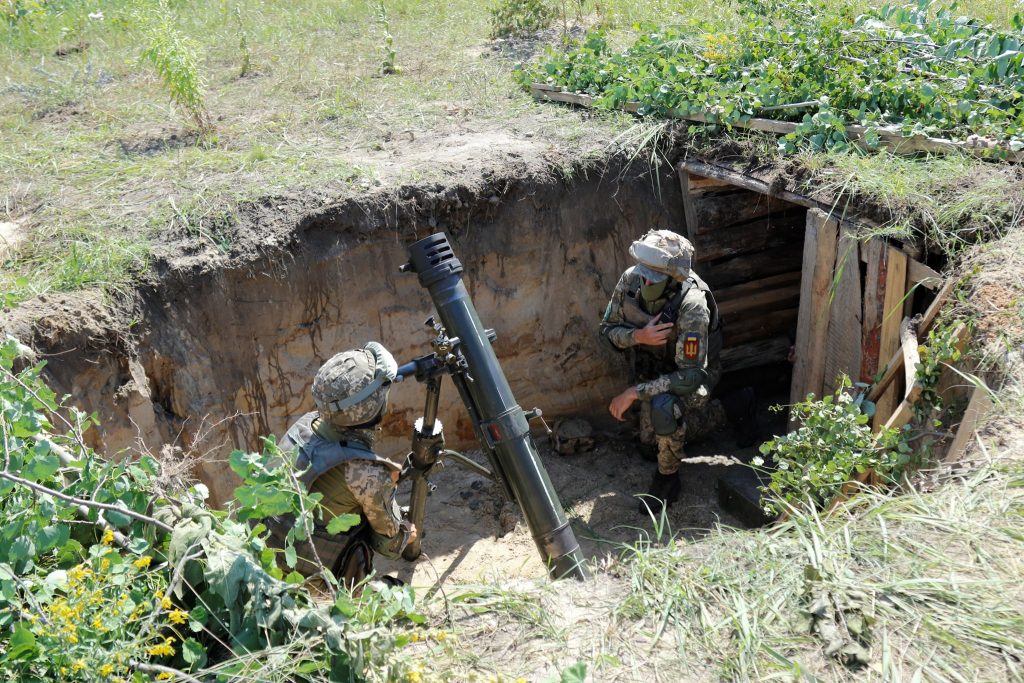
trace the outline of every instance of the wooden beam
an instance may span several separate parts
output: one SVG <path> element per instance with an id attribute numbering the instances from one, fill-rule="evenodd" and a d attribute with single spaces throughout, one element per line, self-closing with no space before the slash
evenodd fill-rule
<path id="1" fill-rule="evenodd" d="M 888 274 L 887 245 L 884 241 L 873 237 L 862 245 L 861 253 L 865 255 L 866 269 L 863 308 L 862 359 L 860 374 L 860 382 L 872 382 L 879 369 L 880 358 L 880 333 L 882 320 L 884 316 L 884 293 Z"/>
<path id="2" fill-rule="evenodd" d="M 763 290 L 787 287 L 793 285 L 799 287 L 801 275 L 800 269 L 754 280 L 719 289 L 714 294 L 720 306 L 727 302 L 747 297 Z"/>
<path id="3" fill-rule="evenodd" d="M 709 192 L 700 196 L 689 192 L 694 211 L 694 231 L 696 235 L 701 235 L 718 232 L 722 229 L 738 223 L 745 223 L 758 219 L 763 219 L 792 207 L 790 203 L 759 193 L 733 187 L 731 192 Z"/>
<path id="4" fill-rule="evenodd" d="M 878 398 L 886 391 L 893 381 L 903 369 L 904 357 L 902 346 L 896 352 L 887 364 L 883 376 L 871 388 L 865 399 L 872 402 L 877 402 Z"/>
<path id="5" fill-rule="evenodd" d="M 714 290 L 750 281 L 756 278 L 770 276 L 793 271 L 801 266 L 801 250 L 790 243 L 759 252 L 735 256 L 712 263 L 694 263 L 694 269 Z"/>
<path id="6" fill-rule="evenodd" d="M 791 308 L 798 306 L 800 291 L 799 282 L 781 287 L 766 289 L 742 298 L 735 298 L 718 303 L 719 311 L 731 321 L 741 322 L 734 317 L 739 313 L 753 310 L 756 313 L 772 310 Z"/>
<path id="7" fill-rule="evenodd" d="M 692 179 L 697 177 L 680 169 L 678 173 L 682 194 L 684 213 L 684 218 L 686 226 L 688 239 L 692 242 L 695 242 L 698 225 L 694 200 Z"/>
<path id="8" fill-rule="evenodd" d="M 781 199 L 785 201 L 809 208 L 816 208 L 824 210 L 828 208 L 822 203 L 802 195 L 785 190 L 776 190 L 765 181 L 724 168 L 703 162 L 690 160 L 681 163 L 680 168 L 686 172 L 725 182 L 738 187 Z"/>
<path id="9" fill-rule="evenodd" d="M 959 461 L 966 451 L 967 447 L 977 428 L 980 421 L 992 406 L 988 391 L 983 387 L 975 387 L 968 403 L 963 417 L 957 429 L 956 434 L 943 459 L 944 463 L 953 463 Z"/>
<path id="10" fill-rule="evenodd" d="M 761 339 L 784 335 L 788 337 L 795 325 L 798 318 L 798 308 L 795 306 L 791 308 L 764 312 L 758 315 L 748 315 L 739 320 L 734 319 L 732 324 L 727 319 L 723 325 L 724 332 L 724 346 L 733 347 Z"/>
<path id="11" fill-rule="evenodd" d="M 861 284 L 859 250 L 859 243 L 848 228 L 843 226 L 837 248 L 835 272 L 832 284 L 833 289 L 828 311 L 828 331 L 825 344 L 825 360 L 822 395 L 832 394 L 839 385 L 838 379 L 843 373 L 852 378 L 858 378 L 861 367 L 861 347 L 862 325 Z"/>
<path id="12" fill-rule="evenodd" d="M 905 378 L 906 395 L 908 395 L 917 381 L 916 377 L 917 367 L 921 361 L 918 349 L 919 343 L 916 327 L 910 318 L 905 317 L 900 326 L 901 349 Z"/>
<path id="13" fill-rule="evenodd" d="M 885 427 L 891 429 L 900 429 L 909 422 L 913 415 L 913 407 L 919 398 L 923 390 L 921 385 L 915 382 L 905 398 L 900 402 L 895 410 L 885 423 Z M 874 428 L 878 432 L 877 423 Z"/>
<path id="14" fill-rule="evenodd" d="M 735 186 L 727 182 L 692 174 L 687 178 L 689 192 L 695 196 L 701 196 L 709 192 L 735 189 Z"/>
<path id="15" fill-rule="evenodd" d="M 904 136 L 896 129 L 874 128 L 880 140 L 879 145 L 897 154 L 935 153 L 939 154 L 964 152 L 977 155 L 996 153 L 1002 158 L 1015 163 L 1024 160 L 1024 152 L 1011 151 L 1005 144 L 985 138 L 975 138 L 967 142 L 958 142 L 921 135 Z M 534 98 L 568 103 L 590 108 L 594 101 L 591 96 L 566 92 L 555 86 L 535 83 L 530 86 Z M 763 118 L 752 118 L 746 121 L 731 122 L 727 125 L 735 128 L 755 130 L 783 135 L 795 132 L 799 124 Z M 670 117 L 701 123 L 713 123 L 721 126 L 720 118 L 712 114 L 690 114 L 682 115 L 675 112 L 668 112 Z M 855 142 L 863 140 L 869 128 L 851 123 L 844 128 L 848 138 Z M 627 102 L 622 105 L 622 109 L 635 113 L 642 104 L 638 102 Z"/>
<path id="16" fill-rule="evenodd" d="M 784 362 L 788 357 L 790 346 L 790 340 L 788 336 L 779 336 L 760 340 L 729 348 L 723 349 L 720 355 L 720 360 L 723 373 L 736 371 L 758 366 Z"/>
<path id="17" fill-rule="evenodd" d="M 943 284 L 943 278 L 941 274 L 924 264 L 911 258 L 908 262 L 907 276 L 908 281 L 911 285 L 915 285 L 919 284 L 932 290 L 938 289 Z"/>
<path id="18" fill-rule="evenodd" d="M 691 240 L 694 246 L 694 261 L 698 263 L 716 260 L 726 257 L 749 253 L 796 242 L 802 239 L 805 219 L 802 208 L 799 215 L 774 216 L 736 225 L 721 228 L 712 232 L 696 235 Z"/>
<path id="19" fill-rule="evenodd" d="M 907 255 L 901 251 L 892 247 L 887 247 L 887 270 L 886 283 L 882 305 L 882 318 L 880 327 L 879 354 L 882 359 L 890 357 L 901 347 L 900 326 L 902 318 L 903 301 L 905 294 Z M 894 410 L 898 401 L 898 396 L 894 390 L 881 393 L 876 402 L 875 425 L 882 424 Z"/>
<path id="20" fill-rule="evenodd" d="M 902 346 L 894 354 L 887 364 L 883 376 L 871 388 L 866 397 L 867 401 L 876 402 L 881 394 L 887 389 L 898 374 L 904 369 L 905 355 Z M 965 324 L 961 323 L 955 329 L 953 333 L 954 346 L 962 353 L 968 337 L 968 329 Z M 917 328 L 920 329 L 920 323 Z"/>
<path id="21" fill-rule="evenodd" d="M 834 269 L 838 236 L 838 223 L 821 210 L 813 209 L 808 211 L 803 252 L 803 264 L 795 348 L 795 359 L 791 385 L 790 403 L 796 403 L 803 400 L 807 394 L 812 392 L 817 396 L 821 396 L 824 372 L 824 359 L 823 348 L 827 333 L 827 302 Z"/>

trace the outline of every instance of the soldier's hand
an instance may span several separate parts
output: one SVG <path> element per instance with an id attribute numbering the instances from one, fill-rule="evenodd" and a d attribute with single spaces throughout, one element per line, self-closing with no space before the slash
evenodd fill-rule
<path id="1" fill-rule="evenodd" d="M 623 422 L 625 413 L 639 397 L 635 386 L 631 386 L 614 398 L 609 406 L 609 410 L 612 416 L 618 420 Z"/>
<path id="2" fill-rule="evenodd" d="M 665 343 L 675 323 L 658 323 L 661 317 L 661 312 L 653 318 L 642 328 L 634 329 L 633 336 L 637 344 L 652 346 L 657 346 Z"/>
<path id="3" fill-rule="evenodd" d="M 416 540 L 418 535 L 418 531 L 415 525 L 410 523 L 409 528 L 409 533 L 408 537 L 407 544 L 411 544 Z"/>

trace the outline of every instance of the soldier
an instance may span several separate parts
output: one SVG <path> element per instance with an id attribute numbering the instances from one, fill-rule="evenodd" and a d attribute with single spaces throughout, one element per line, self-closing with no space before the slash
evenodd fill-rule
<path id="1" fill-rule="evenodd" d="M 374 551 L 392 559 L 399 557 L 407 543 L 415 539 L 416 529 L 402 517 L 395 495 L 401 466 L 376 454 L 373 445 L 387 402 L 390 384 L 396 376 L 397 365 L 391 354 L 378 342 L 369 342 L 363 348 L 336 354 L 321 367 L 314 378 L 312 393 L 317 410 L 306 414 L 290 427 L 279 445 L 283 451 L 297 447 L 296 467 L 303 472 L 298 478 L 311 492 L 323 494 L 321 504 L 334 515 L 357 513 L 363 517 L 366 525 L 350 534 L 348 539 L 338 539 L 319 529 L 314 539 L 320 560 L 351 585 L 370 572 Z M 306 545 L 299 549 L 308 561 L 311 549 Z"/>
<path id="2" fill-rule="evenodd" d="M 616 350 L 627 352 L 632 361 L 633 378 L 641 381 L 628 387 L 611 401 L 609 411 L 620 422 L 635 401 L 641 401 L 640 437 L 642 443 L 656 442 L 658 467 L 649 490 L 650 498 L 641 501 L 640 511 L 657 513 L 677 499 L 681 488 L 678 472 L 684 453 L 684 442 L 694 440 L 715 430 L 725 421 L 720 402 L 709 397 L 720 376 L 721 326 L 714 298 L 705 282 L 691 270 L 693 247 L 685 238 L 669 230 L 653 230 L 631 245 L 630 253 L 638 264 L 626 270 L 617 284 L 602 320 L 600 333 Z"/>

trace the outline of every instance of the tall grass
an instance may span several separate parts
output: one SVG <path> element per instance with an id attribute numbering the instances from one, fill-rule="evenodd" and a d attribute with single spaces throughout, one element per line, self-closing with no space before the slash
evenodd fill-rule
<path id="1" fill-rule="evenodd" d="M 194 127 L 202 132 L 208 132 L 212 126 L 203 95 L 203 79 L 199 64 L 199 46 L 196 41 L 182 33 L 177 27 L 166 0 L 159 0 L 152 12 L 140 13 L 141 20 L 144 24 L 147 45 L 142 55 L 156 70 L 172 102 L 184 110 Z"/>
<path id="2" fill-rule="evenodd" d="M 784 525 L 748 533 L 721 528 L 692 544 L 666 536 L 623 548 L 620 560 L 599 572 L 593 583 L 478 586 L 444 604 L 461 646 L 433 657 L 428 664 L 440 677 L 477 674 L 543 680 L 552 671 L 578 658 L 591 666 L 595 680 L 659 681 L 872 680 L 895 681 L 1024 681 L 1024 587 L 1019 578 L 1024 575 L 1024 458 L 1009 454 L 961 479 L 943 481 L 935 490 L 889 495 L 867 491 L 830 519 L 811 509 L 797 510 Z"/>

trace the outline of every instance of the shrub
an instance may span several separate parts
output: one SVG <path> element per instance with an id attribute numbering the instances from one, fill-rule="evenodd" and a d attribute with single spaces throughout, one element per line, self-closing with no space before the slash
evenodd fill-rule
<path id="1" fill-rule="evenodd" d="M 17 372 L 14 364 L 23 362 L 27 350 L 10 337 L 0 343 L 0 510 L 5 523 L 0 530 L 0 680 L 57 680 L 64 681 L 190 679 L 183 671 L 203 680 L 250 680 L 276 674 L 280 680 L 397 680 L 406 674 L 407 665 L 387 659 L 399 643 L 383 626 L 400 618 L 421 621 L 414 612 L 412 589 L 367 586 L 357 598 L 341 589 L 333 602 L 317 602 L 296 573 L 282 579 L 276 552 L 265 544 L 262 529 L 237 520 L 294 512 L 299 521 L 288 541 L 304 539 L 321 512 L 317 499 L 298 486 L 286 457 L 268 439 L 263 454 L 233 453 L 230 462 L 243 479 L 235 517 L 205 507 L 206 489 L 199 484 L 183 490 L 162 474 L 161 463 L 149 456 L 117 462 L 106 461 L 87 446 L 84 432 L 97 420 L 63 404 L 41 380 L 42 363 Z M 330 521 L 337 531 L 358 520 L 343 515 Z M 293 566 L 295 553 L 290 543 L 284 558 Z M 338 584 L 326 571 L 327 586 Z"/>
<path id="2" fill-rule="evenodd" d="M 811 393 L 804 401 L 790 407 L 790 416 L 801 426 L 786 435 L 773 438 L 760 447 L 761 453 L 774 456 L 776 469 L 772 472 L 770 482 L 762 488 L 764 510 L 770 514 L 777 514 L 810 501 L 817 506 L 823 506 L 839 493 L 854 471 L 861 473 L 871 469 L 884 480 L 895 479 L 909 460 L 910 449 L 898 430 L 882 428 L 877 434 L 871 431 L 869 415 L 862 411 L 862 399 L 852 397 L 850 380 L 845 377 L 834 394 L 817 401 Z M 764 458 L 754 458 L 753 465 L 764 465 Z"/>
<path id="3" fill-rule="evenodd" d="M 151 63 L 156 70 L 172 102 L 185 110 L 193 125 L 201 132 L 208 132 L 212 126 L 203 97 L 203 78 L 199 67 L 198 46 L 194 41 L 183 34 L 176 26 L 166 0 L 160 0 L 152 17 L 144 20 L 147 46 L 143 53 L 143 58 Z"/>
<path id="4" fill-rule="evenodd" d="M 512 37 L 525 37 L 550 26 L 554 18 L 554 11 L 541 0 L 502 0 L 500 4 L 491 11 L 491 38 Z"/>

